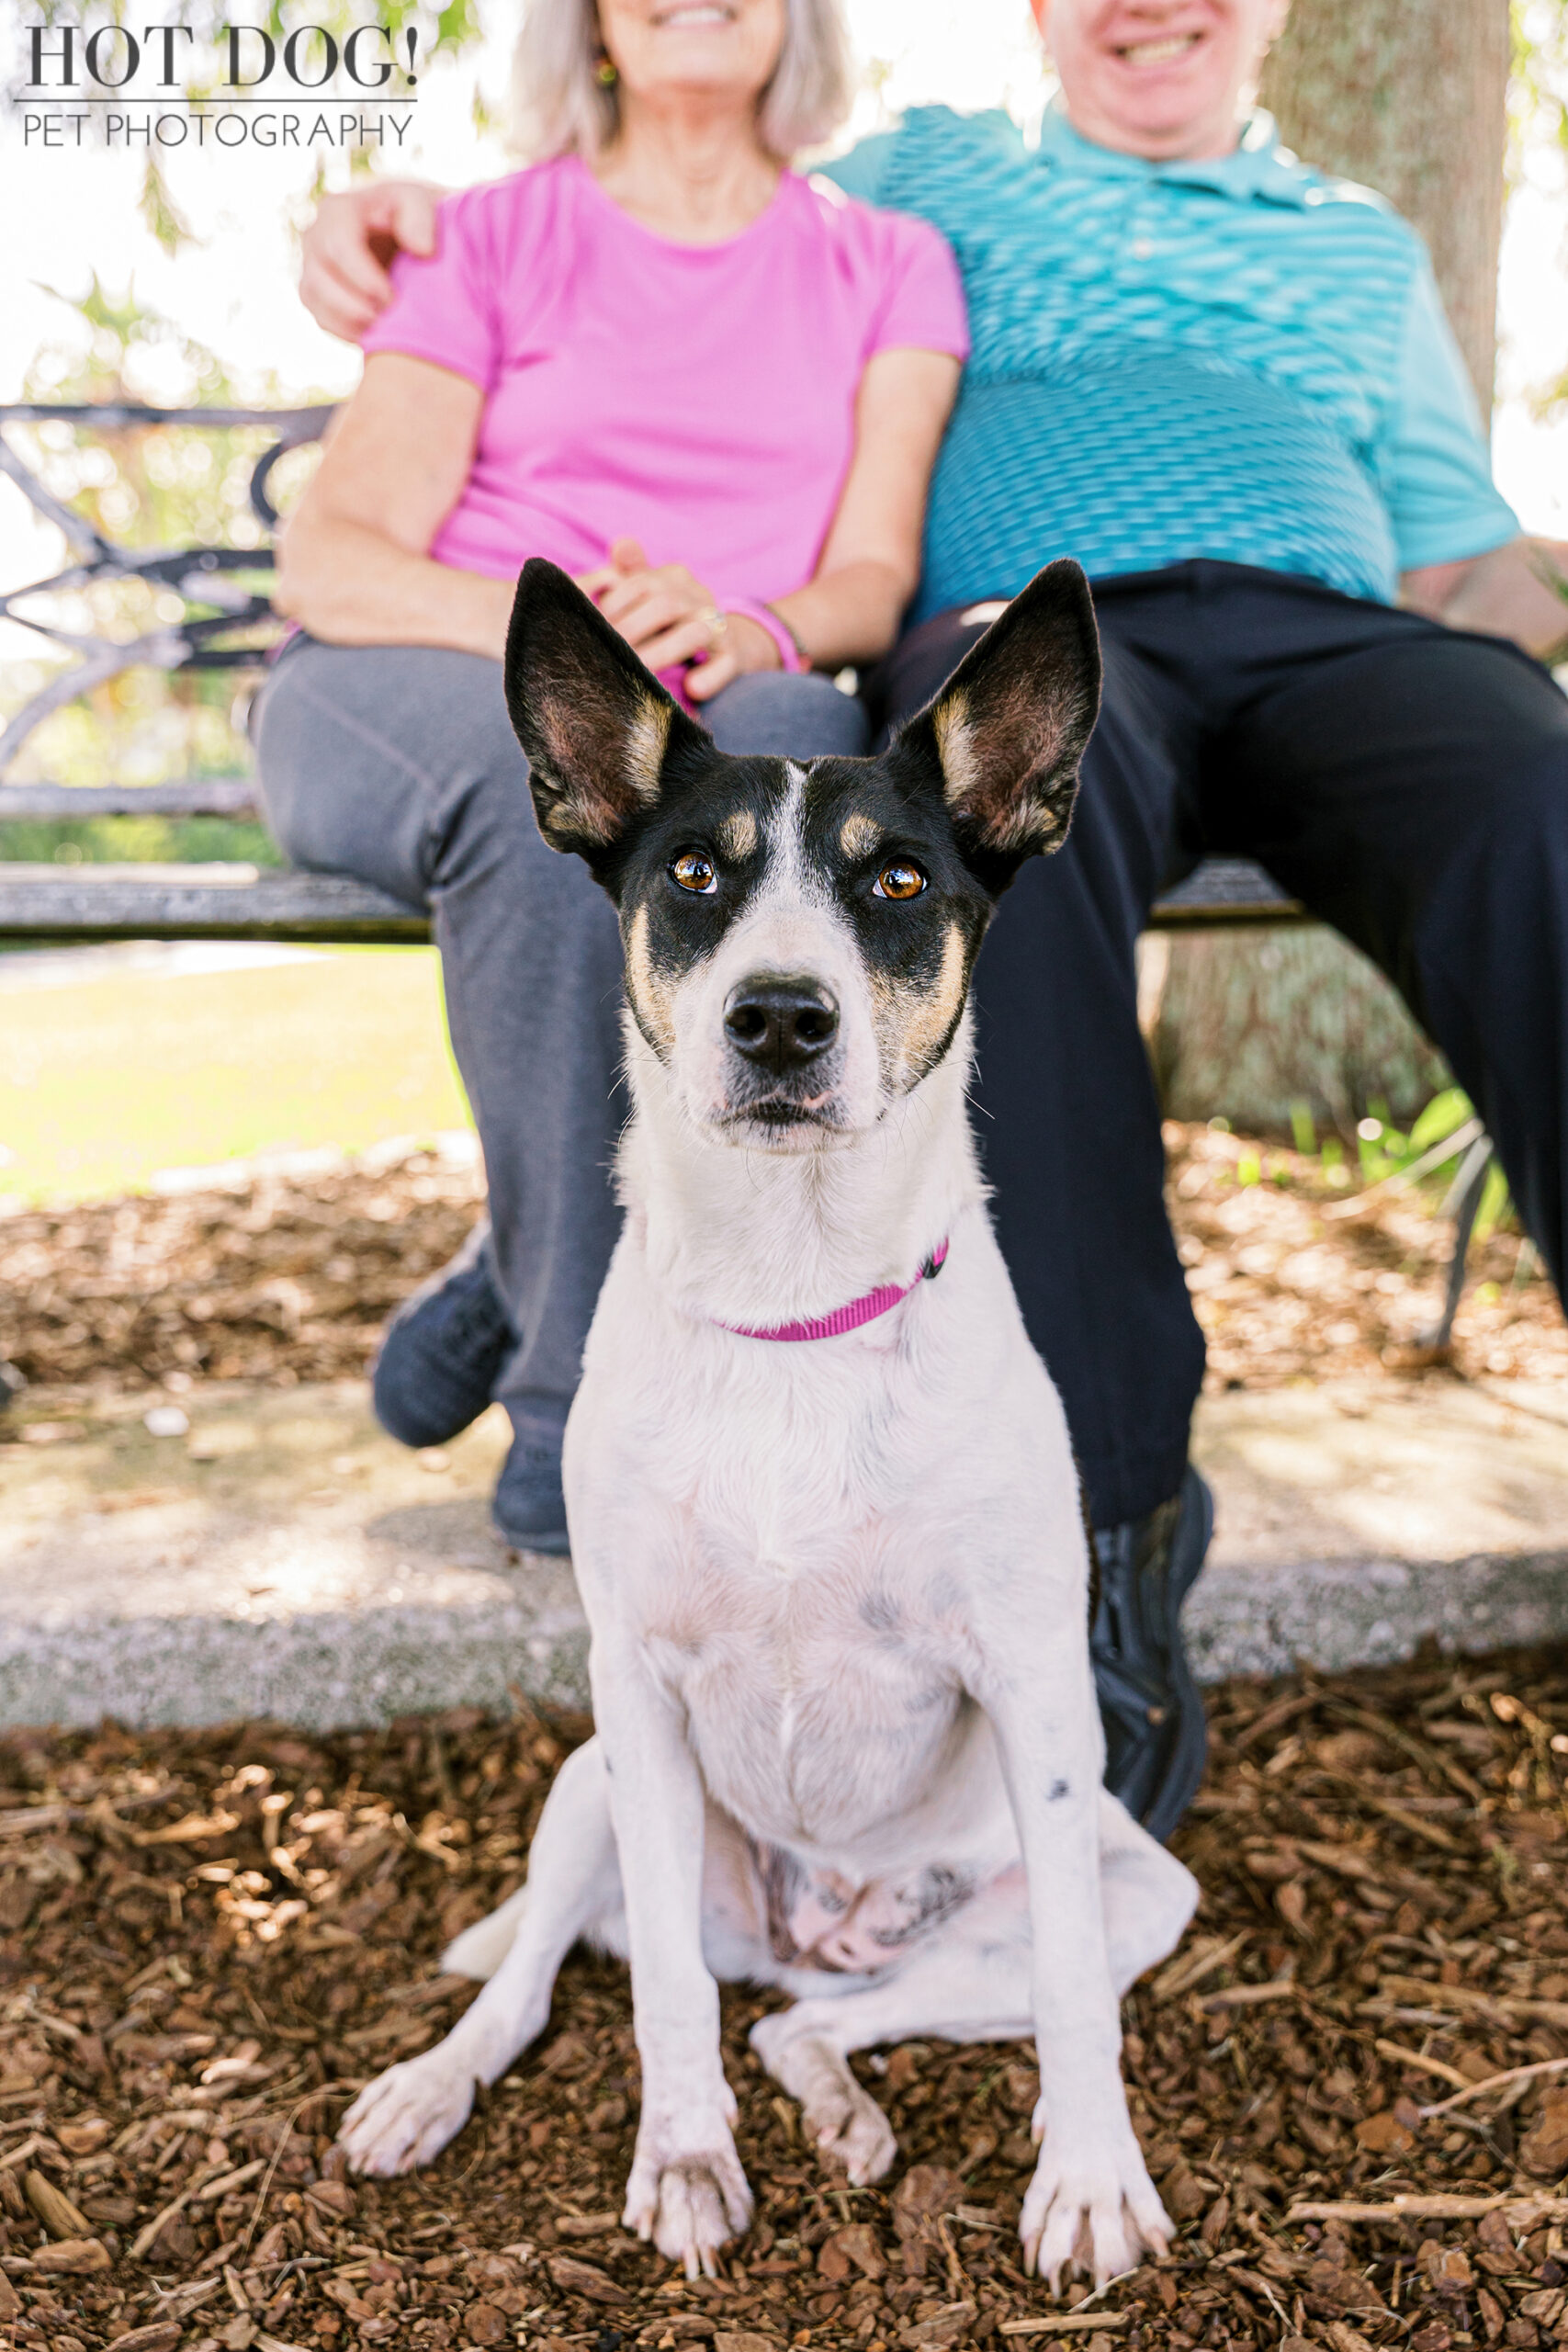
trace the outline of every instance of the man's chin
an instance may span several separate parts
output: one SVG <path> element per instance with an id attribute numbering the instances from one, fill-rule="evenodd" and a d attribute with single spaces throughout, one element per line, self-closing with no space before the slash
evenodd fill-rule
<path id="1" fill-rule="evenodd" d="M 1135 67 L 1114 63 L 1108 71 L 1100 96 L 1100 111 L 1112 145 L 1126 141 L 1134 152 L 1143 140 L 1179 141 L 1191 130 L 1195 118 L 1206 113 L 1209 92 L 1208 61 L 1201 51 L 1186 60 L 1152 67 Z"/>

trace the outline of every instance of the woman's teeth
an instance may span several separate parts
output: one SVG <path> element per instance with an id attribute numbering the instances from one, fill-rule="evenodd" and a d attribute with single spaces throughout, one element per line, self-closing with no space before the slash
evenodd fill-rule
<path id="1" fill-rule="evenodd" d="M 1117 53 L 1122 60 L 1135 66 L 1152 66 L 1176 61 L 1195 46 L 1201 36 L 1193 33 L 1125 45 L 1118 48 Z"/>

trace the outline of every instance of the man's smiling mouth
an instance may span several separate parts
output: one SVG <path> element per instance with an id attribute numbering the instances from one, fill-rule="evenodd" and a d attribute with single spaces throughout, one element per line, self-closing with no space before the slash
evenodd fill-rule
<path id="1" fill-rule="evenodd" d="M 1115 53 L 1121 61 L 1135 67 L 1155 66 L 1178 62 L 1197 46 L 1203 37 L 1198 31 L 1117 46 Z"/>

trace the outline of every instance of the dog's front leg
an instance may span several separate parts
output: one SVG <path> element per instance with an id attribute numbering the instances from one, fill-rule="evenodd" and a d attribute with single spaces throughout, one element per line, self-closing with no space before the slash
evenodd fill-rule
<path id="1" fill-rule="evenodd" d="M 620 1860 L 627 1927 L 636 2034 L 642 2068 L 642 2106 L 623 2222 L 668 2257 L 683 2261 L 688 2277 L 714 2274 L 717 2248 L 749 2223 L 752 2199 L 732 2140 L 737 2109 L 720 2062 L 718 1990 L 703 1957 L 701 1926 L 705 1802 L 700 1772 L 687 1740 L 682 1710 L 656 1682 L 627 1636 L 603 1641 L 596 1631 L 592 1672 L 596 1723 L 609 1769 L 611 1806 Z"/>
<path id="2" fill-rule="evenodd" d="M 1099 2284 L 1135 2265 L 1142 2245 L 1163 2254 L 1172 2231 L 1132 2128 L 1122 2079 L 1119 2006 L 1110 1968 L 1100 1882 L 1100 1784 L 1103 1750 L 1085 1642 L 1081 1658 L 1073 1641 L 1016 1642 L 1006 1658 L 993 1656 L 982 1698 L 996 1732 L 1027 1875 L 1032 1939 L 1032 2002 L 1042 2081 L 1032 2130 L 1042 2151 L 1020 2218 L 1026 2268 L 1044 2275 L 1055 2293 L 1066 2265 L 1082 2262 Z"/>

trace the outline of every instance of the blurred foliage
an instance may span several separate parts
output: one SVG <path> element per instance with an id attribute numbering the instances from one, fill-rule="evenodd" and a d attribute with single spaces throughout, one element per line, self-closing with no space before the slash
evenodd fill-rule
<path id="1" fill-rule="evenodd" d="M 117 817 L 73 820 L 0 820 L 0 861 L 50 863 L 65 865 L 118 862 L 179 863 L 214 861 L 280 866 L 284 862 L 260 822 L 223 819 Z"/>
<path id="2" fill-rule="evenodd" d="M 1355 1134 L 1356 1170 L 1347 1165 L 1344 1142 L 1333 1134 L 1320 1140 L 1310 1104 L 1303 1100 L 1291 1105 L 1293 1149 L 1303 1159 L 1317 1158 L 1324 1180 L 1332 1189 L 1350 1191 L 1359 1177 L 1362 1189 L 1398 1179 L 1415 1187 L 1433 1210 L 1447 1210 L 1463 1160 L 1482 1129 L 1474 1106 L 1461 1089 L 1450 1085 L 1427 1102 L 1406 1132 L 1394 1125 L 1386 1102 L 1373 1098 Z M 1483 1241 L 1496 1227 L 1515 1224 L 1509 1187 L 1499 1160 L 1492 1159 L 1474 1226 L 1474 1239 Z M 1235 1181 L 1240 1188 L 1271 1179 L 1282 1185 L 1290 1177 L 1283 1165 L 1269 1165 L 1256 1149 L 1241 1151 L 1235 1167 Z M 1211 1119 L 1209 1126 L 1229 1132 L 1229 1119 Z"/>
<path id="3" fill-rule="evenodd" d="M 1510 87 L 1508 163 L 1510 185 L 1517 185 L 1523 175 L 1527 148 L 1554 143 L 1568 164 L 1568 0 L 1511 0 L 1513 69 Z M 1568 413 L 1568 327 L 1564 325 L 1564 366 L 1556 377 L 1533 390 L 1529 403 L 1538 417 L 1548 418 Z"/>
<path id="4" fill-rule="evenodd" d="M 1518 176 L 1526 145 L 1549 139 L 1568 150 L 1568 0 L 1511 0 L 1512 68 L 1509 99 L 1509 164 L 1511 180 Z"/>
<path id="5" fill-rule="evenodd" d="M 144 167 L 139 207 L 144 224 L 164 253 L 174 255 L 183 244 L 197 242 L 187 221 L 174 202 L 157 161 L 150 153 Z"/>
<path id="6" fill-rule="evenodd" d="M 225 578 L 266 593 L 265 532 L 248 503 L 251 473 L 272 436 L 268 428 L 157 426 L 106 430 L 53 421 L 7 428 L 14 447 L 50 492 L 119 545 L 139 548 L 227 546 L 258 550 L 258 569 Z M 251 763 L 232 707 L 254 682 L 248 671 L 164 672 L 141 665 L 100 685 L 45 720 L 29 738 L 10 772 L 13 781 L 149 783 L 245 771 Z M 24 397 L 39 401 L 146 401 L 153 391 L 164 406 L 283 404 L 276 379 L 239 386 L 215 353 L 128 290 L 116 295 L 95 277 L 85 297 L 64 303 L 79 322 L 76 333 L 38 351 L 24 384 Z M 60 628 L 122 643 L 192 615 L 217 611 L 153 583 L 120 579 L 58 591 L 21 606 Z M 5 840 L 39 844 L 5 849 L 6 856 L 53 855 L 57 848 L 79 847 L 83 855 L 252 854 L 257 829 L 248 829 L 243 850 L 175 849 L 172 842 L 201 839 L 196 826 L 161 824 L 154 847 L 130 851 L 126 826 L 158 825 L 158 820 L 100 820 L 62 831 L 11 823 Z M 36 660 L 8 662 L 0 689 L 0 716 L 10 717 L 55 673 L 60 662 L 41 637 Z M 272 478 L 273 495 L 287 505 L 317 461 L 308 447 L 282 458 Z M 252 632 L 259 651 L 276 633 L 268 625 Z"/>
<path id="7" fill-rule="evenodd" d="M 1362 1183 L 1373 1185 L 1399 1176 L 1424 1186 L 1431 1195 L 1450 1190 L 1479 1125 L 1474 1106 L 1462 1089 L 1450 1086 L 1428 1102 L 1405 1134 L 1394 1127 L 1385 1104 L 1374 1100 L 1358 1129 L 1357 1144 Z M 1474 1224 L 1474 1238 L 1481 1243 L 1498 1227 L 1514 1223 L 1510 1191 L 1499 1159 L 1493 1157 Z"/>
<path id="8" fill-rule="evenodd" d="M 108 537 L 133 548 L 209 545 L 264 548 L 266 536 L 249 505 L 250 473 L 271 436 L 265 426 L 211 429 L 175 427 L 79 433 L 70 424 L 16 426 L 17 447 L 54 495 L 73 504 Z M 239 386 L 218 356 L 158 311 L 139 301 L 132 286 L 117 297 L 94 274 L 85 296 L 59 299 L 89 330 L 85 349 L 79 336 L 39 348 L 24 380 L 23 398 L 36 401 L 100 403 L 126 401 L 183 406 L 284 405 L 284 390 L 275 375 Z M 314 460 L 302 452 L 292 463 L 308 468 Z"/>

